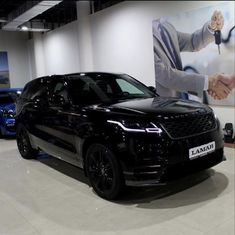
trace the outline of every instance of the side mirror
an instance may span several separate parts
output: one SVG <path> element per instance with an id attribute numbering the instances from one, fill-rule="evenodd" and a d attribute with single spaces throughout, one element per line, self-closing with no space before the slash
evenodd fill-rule
<path id="1" fill-rule="evenodd" d="M 148 86 L 149 90 L 154 93 L 156 94 L 156 88 L 152 86 Z"/>

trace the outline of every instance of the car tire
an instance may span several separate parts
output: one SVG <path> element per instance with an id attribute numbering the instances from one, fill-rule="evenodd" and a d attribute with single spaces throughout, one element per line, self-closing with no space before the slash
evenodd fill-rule
<path id="1" fill-rule="evenodd" d="M 102 144 L 94 143 L 88 148 L 86 156 L 85 165 L 85 169 L 88 176 L 90 182 L 95 192 L 101 197 L 108 200 L 112 200 L 116 199 L 121 194 L 124 184 L 123 176 L 120 165 L 117 159 L 114 154 L 109 148 Z"/>
<path id="2" fill-rule="evenodd" d="M 31 145 L 27 130 L 26 129 L 23 124 L 18 124 L 16 132 L 16 138 L 18 149 L 21 155 L 24 159 L 35 159 L 38 153 L 38 150 L 34 149 Z"/>

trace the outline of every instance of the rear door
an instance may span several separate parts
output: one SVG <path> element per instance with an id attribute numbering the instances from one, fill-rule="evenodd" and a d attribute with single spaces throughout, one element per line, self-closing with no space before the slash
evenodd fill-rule
<path id="1" fill-rule="evenodd" d="M 43 135 L 38 127 L 43 124 L 42 123 L 42 115 L 45 111 L 47 108 L 47 94 L 48 96 L 47 78 L 46 77 L 38 79 L 32 81 L 26 85 L 22 94 L 18 100 L 17 101 L 17 121 L 23 123 L 26 127 L 30 135 L 35 136 L 39 138 L 43 138 Z"/>

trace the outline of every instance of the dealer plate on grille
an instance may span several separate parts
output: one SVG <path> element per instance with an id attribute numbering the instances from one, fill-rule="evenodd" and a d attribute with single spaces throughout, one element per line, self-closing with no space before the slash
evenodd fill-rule
<path id="1" fill-rule="evenodd" d="M 208 143 L 200 146 L 189 149 L 189 159 L 192 160 L 197 158 L 208 154 L 214 151 L 215 151 L 215 141 Z"/>

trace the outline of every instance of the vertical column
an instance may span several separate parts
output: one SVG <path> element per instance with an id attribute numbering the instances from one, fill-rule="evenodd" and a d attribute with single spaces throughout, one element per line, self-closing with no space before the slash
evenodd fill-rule
<path id="1" fill-rule="evenodd" d="M 93 63 L 92 42 L 91 30 L 90 15 L 90 2 L 88 1 L 77 1 L 77 8 L 78 28 L 78 38 L 79 54 L 80 68 L 81 72 L 84 72 L 93 71 Z"/>
<path id="2" fill-rule="evenodd" d="M 46 71 L 45 56 L 44 51 L 43 38 L 42 34 L 38 33 L 34 33 L 33 37 L 34 45 L 33 44 L 34 48 L 35 66 L 35 76 L 38 77 L 44 76 L 46 75 Z"/>

